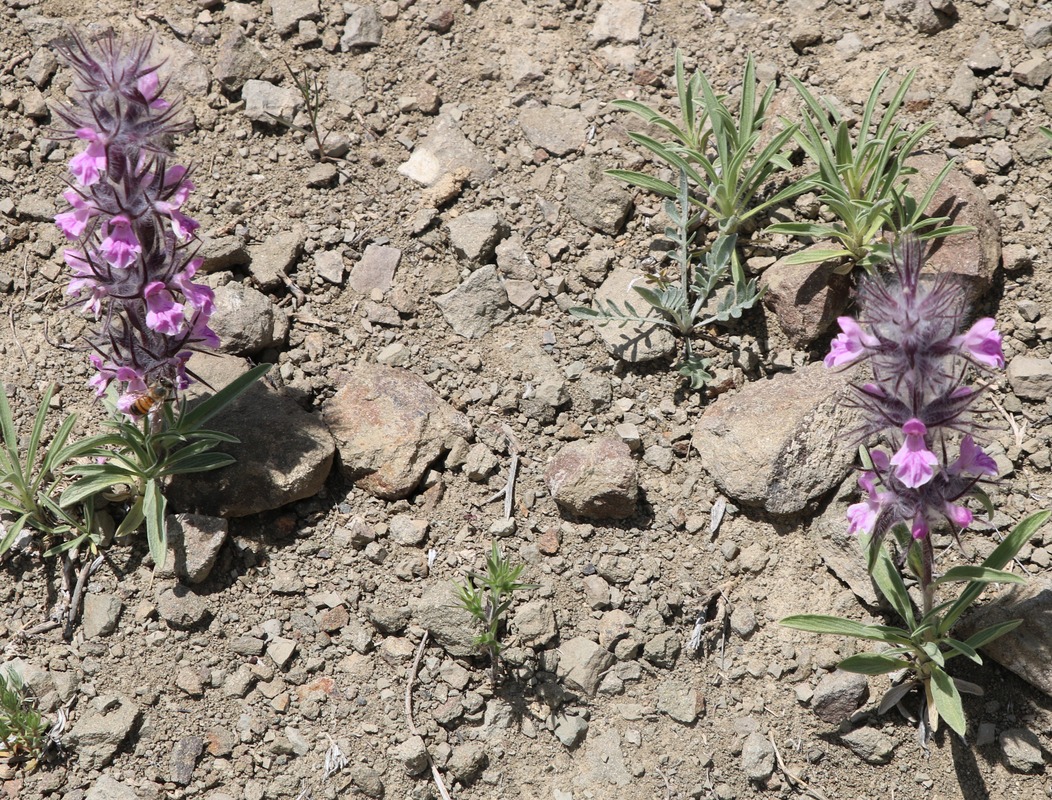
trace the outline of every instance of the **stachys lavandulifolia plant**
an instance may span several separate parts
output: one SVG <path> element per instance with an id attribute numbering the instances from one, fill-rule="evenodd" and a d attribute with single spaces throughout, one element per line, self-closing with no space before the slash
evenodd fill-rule
<path id="1" fill-rule="evenodd" d="M 71 103 L 54 109 L 59 121 L 55 135 L 82 144 L 69 163 L 71 179 L 63 195 L 71 208 L 57 215 L 55 224 L 74 245 L 63 252 L 73 276 L 67 291 L 100 323 L 87 342 L 95 372 L 90 382 L 99 396 L 106 395 L 117 412 L 108 424 L 113 432 L 85 439 L 64 455 L 92 460 L 68 467 L 65 473 L 79 478 L 60 495 L 59 506 L 65 508 L 102 497 L 124 505 L 117 534 L 130 533 L 145 523 L 150 552 L 156 564 L 164 563 L 166 551 L 164 482 L 176 475 L 211 470 L 235 463 L 229 453 L 211 452 L 218 444 L 238 442 L 234 435 L 201 428 L 270 368 L 260 364 L 194 407 L 175 395 L 191 383 L 186 364 L 194 351 L 216 348 L 220 341 L 208 323 L 215 309 L 213 290 L 193 280 L 203 261 L 196 256 L 195 233 L 199 225 L 182 210 L 193 188 L 187 167 L 173 162 L 171 140 L 191 127 L 180 115 L 180 103 L 161 97 L 167 85 L 160 79 L 150 39 L 122 39 L 110 32 L 90 43 L 74 32 L 57 50 L 74 74 Z M 60 547 L 99 546 L 97 535 L 83 532 Z"/>
<path id="2" fill-rule="evenodd" d="M 945 663 L 961 654 L 981 664 L 977 649 L 1021 624 L 1015 619 L 979 630 L 963 642 L 953 637 L 952 628 L 989 582 L 1020 583 L 1024 579 L 1003 569 L 1050 515 L 1044 510 L 1022 521 L 979 566 L 955 566 L 938 575 L 931 532 L 946 528 L 956 537 L 973 522 L 973 512 L 966 504 L 969 498 L 978 499 L 992 513 L 992 506 L 979 482 L 997 476 L 997 465 L 975 440 L 981 428 L 973 413 L 982 391 L 968 384 L 974 373 L 1004 368 L 1001 338 L 991 318 L 983 318 L 964 328 L 968 308 L 965 290 L 951 275 L 922 275 L 923 243 L 908 239 L 892 258 L 893 275 L 865 274 L 858 283 L 859 317 L 839 317 L 840 332 L 824 362 L 831 369 L 868 361 L 873 380 L 853 387 L 855 403 L 863 420 L 856 434 L 863 443 L 882 439 L 887 448 L 862 449 L 864 469 L 858 480 L 864 499 L 848 508 L 849 531 L 859 535 L 867 552 L 867 565 L 874 581 L 906 626 L 869 625 L 825 615 L 798 615 L 782 619 L 782 624 L 802 630 L 880 641 L 886 646 L 880 653 L 859 653 L 840 662 L 840 669 L 867 674 L 901 673 L 910 677 L 887 692 L 879 710 L 895 706 L 915 687 L 923 688 L 925 713 L 920 718 L 926 734 L 936 730 L 940 717 L 961 736 L 967 731 L 960 691 L 981 693 L 980 687 L 949 676 Z M 966 584 L 957 598 L 936 604 L 936 589 L 954 582 Z M 916 610 L 901 571 L 905 567 L 916 583 L 921 599 Z M 893 559 L 884 545 L 890 532 L 900 556 Z"/>
<path id="3" fill-rule="evenodd" d="M 218 347 L 218 339 L 207 323 L 214 310 L 212 289 L 192 281 L 201 264 L 192 245 L 198 224 L 181 210 L 193 188 L 187 167 L 172 162 L 171 138 L 191 128 L 180 116 L 178 103 L 164 99 L 150 40 L 125 41 L 109 33 L 90 45 L 75 33 L 57 49 L 74 74 L 74 102 L 54 109 L 61 123 L 56 135 L 82 143 L 82 149 L 69 161 L 70 184 L 63 194 L 71 209 L 56 215 L 57 227 L 76 245 L 64 251 L 64 257 L 74 276 L 66 292 L 84 301 L 83 310 L 100 320 L 101 326 L 90 342 L 95 373 L 91 382 L 100 395 L 115 378 L 122 389 L 117 408 L 131 416 L 144 409 L 143 397 L 153 388 L 184 390 L 189 383 L 185 365 L 193 349 Z"/>

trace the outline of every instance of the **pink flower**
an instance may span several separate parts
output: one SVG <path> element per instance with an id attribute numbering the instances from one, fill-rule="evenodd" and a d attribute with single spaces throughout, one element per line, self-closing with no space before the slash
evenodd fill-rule
<path id="1" fill-rule="evenodd" d="M 911 530 L 911 535 L 914 540 L 920 540 L 927 537 L 929 533 L 929 525 L 922 515 L 918 515 L 914 518 Z"/>
<path id="2" fill-rule="evenodd" d="M 140 77 L 137 82 L 137 88 L 146 100 L 150 108 L 161 111 L 166 110 L 171 107 L 169 102 L 159 97 L 159 80 L 155 69 Z"/>
<path id="3" fill-rule="evenodd" d="M 68 188 L 62 195 L 71 204 L 72 210 L 57 214 L 55 218 L 56 224 L 66 237 L 71 240 L 78 240 L 83 233 L 89 220 L 99 213 L 95 206 L 89 203 L 73 188 Z"/>
<path id="4" fill-rule="evenodd" d="M 215 312 L 214 293 L 210 287 L 194 283 L 190 280 L 201 266 L 203 259 L 195 258 L 187 264 L 186 268 L 172 278 L 171 283 L 182 292 L 190 306 L 194 309 L 201 312 L 206 318 L 211 316 Z"/>
<path id="5" fill-rule="evenodd" d="M 115 268 L 126 269 L 133 263 L 142 249 L 133 229 L 130 221 L 125 215 L 118 215 L 113 217 L 107 222 L 103 224 L 104 238 L 100 246 L 100 250 L 107 261 Z"/>
<path id="6" fill-rule="evenodd" d="M 98 372 L 89 379 L 89 385 L 95 389 L 97 397 L 102 396 L 105 392 L 110 382 L 116 375 L 116 370 L 110 365 L 106 364 L 101 356 L 95 353 L 91 353 L 88 358 L 92 365 Z"/>
<path id="7" fill-rule="evenodd" d="M 181 334 L 185 328 L 184 306 L 175 302 L 171 294 L 163 282 L 155 281 L 146 285 L 143 294 L 147 307 L 146 323 L 148 327 L 160 333 L 171 336 L 175 336 Z"/>
<path id="8" fill-rule="evenodd" d="M 965 528 L 969 526 L 973 519 L 973 514 L 967 507 L 947 502 L 944 506 L 944 512 L 947 518 L 960 528 Z"/>
<path id="9" fill-rule="evenodd" d="M 154 203 L 155 210 L 160 214 L 170 218 L 173 231 L 180 241 L 186 241 L 191 238 L 198 227 L 199 223 L 181 212 L 180 208 L 186 201 L 194 186 L 191 181 L 183 179 L 188 170 L 182 165 L 176 165 L 166 170 L 164 178 L 164 185 L 166 189 L 177 184 L 176 188 L 170 200 L 159 200 Z"/>
<path id="10" fill-rule="evenodd" d="M 881 341 L 871 334 L 866 333 L 853 318 L 846 316 L 837 318 L 842 331 L 831 344 L 831 349 L 824 360 L 825 365 L 832 368 L 852 363 L 865 355 L 865 349 L 878 347 Z"/>
<path id="11" fill-rule="evenodd" d="M 198 313 L 193 320 L 191 334 L 185 343 L 189 346 L 204 346 L 211 349 L 217 349 L 220 345 L 220 341 L 218 335 L 211 329 L 207 326 L 207 319 L 202 313 Z"/>
<path id="12" fill-rule="evenodd" d="M 88 147 L 81 153 L 73 157 L 69 163 L 69 169 L 80 184 L 85 187 L 93 185 L 99 180 L 100 174 L 107 169 L 106 143 L 103 136 L 89 128 L 78 128 L 75 133 L 76 137 L 90 141 Z"/>
<path id="13" fill-rule="evenodd" d="M 927 431 L 926 426 L 919 420 L 915 418 L 908 421 L 901 427 L 906 441 L 890 460 L 890 464 L 895 467 L 895 475 L 907 488 L 916 488 L 929 482 L 934 474 L 933 466 L 939 463 L 936 455 L 927 449 L 924 437 Z"/>
<path id="14" fill-rule="evenodd" d="M 977 445 L 971 435 L 966 435 L 961 441 L 959 457 L 947 468 L 951 474 L 962 474 L 979 476 L 984 474 L 996 476 L 998 472 L 996 462 Z"/>
<path id="15" fill-rule="evenodd" d="M 952 338 L 951 344 L 959 348 L 963 354 L 975 361 L 989 368 L 1003 368 L 1005 363 L 1002 347 L 1002 339 L 999 333 L 994 329 L 995 321 L 991 318 L 982 318 L 976 322 L 962 335 Z"/>
<path id="16" fill-rule="evenodd" d="M 850 524 L 848 534 L 867 534 L 872 533 L 887 493 L 877 493 L 875 485 L 876 475 L 872 472 L 866 471 L 858 478 L 859 486 L 867 492 L 867 498 L 862 502 L 849 506 L 847 514 Z"/>

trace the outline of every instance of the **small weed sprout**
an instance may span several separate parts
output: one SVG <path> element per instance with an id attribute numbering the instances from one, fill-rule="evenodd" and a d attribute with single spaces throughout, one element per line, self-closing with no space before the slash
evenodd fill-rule
<path id="1" fill-rule="evenodd" d="M 0 759 L 4 759 L 11 766 L 24 764 L 27 771 L 34 770 L 44 755 L 47 744 L 49 726 L 27 695 L 21 680 L 17 673 L 10 669 L 0 668 Z"/>
<path id="2" fill-rule="evenodd" d="M 660 325 L 673 331 L 682 341 L 682 354 L 678 369 L 694 389 L 702 389 L 713 377 L 708 371 L 709 360 L 700 356 L 695 349 L 694 336 L 706 326 L 739 318 L 743 311 L 753 306 L 761 296 L 755 278 L 741 282 L 729 279 L 735 254 L 736 234 L 719 234 L 708 251 L 703 254 L 694 247 L 701 213 L 692 213 L 687 174 L 681 171 L 676 201 L 665 200 L 665 212 L 671 223 L 664 233 L 675 245 L 673 258 L 678 269 L 678 280 L 661 271 L 647 275 L 648 286 L 635 284 L 632 288 L 650 307 L 658 312 L 658 316 L 641 313 L 628 301 L 622 307 L 612 301 L 596 309 L 576 307 L 569 311 L 575 317 L 595 321 L 599 324 L 641 322 Z M 720 286 L 722 290 L 715 302 L 709 301 Z"/>
<path id="3" fill-rule="evenodd" d="M 309 121 L 309 127 L 305 127 L 283 117 L 268 112 L 275 122 L 312 138 L 317 150 L 315 156 L 318 161 L 339 161 L 328 154 L 324 144 L 329 135 L 322 131 L 319 124 L 319 118 L 321 107 L 321 89 L 316 71 L 303 70 L 298 73 L 287 61 L 283 60 L 285 68 L 304 103 L 305 112 Z"/>
<path id="4" fill-rule="evenodd" d="M 819 101 L 797 78 L 789 77 L 805 104 L 803 125 L 794 135 L 799 144 L 818 167 L 818 171 L 799 182 L 801 189 L 819 191 L 819 200 L 835 215 L 834 223 L 777 223 L 768 227 L 765 232 L 835 241 L 837 248 L 806 250 L 788 257 L 787 263 L 801 264 L 837 260 L 844 262 L 834 271 L 847 274 L 857 264 L 870 271 L 888 260 L 891 251 L 885 233 L 929 240 L 972 230 L 968 226 L 947 226 L 948 217 L 924 217 L 924 212 L 954 164 L 948 161 L 919 202 L 907 191 L 907 177 L 917 171 L 905 164 L 921 139 L 932 129 L 933 123 L 924 124 L 908 134 L 895 119 L 916 73 L 910 71 L 878 120 L 877 108 L 889 74 L 886 69 L 878 78 L 867 99 L 854 141 L 847 123 L 833 106 Z"/>
<path id="5" fill-rule="evenodd" d="M 512 604 L 513 592 L 534 589 L 537 585 L 518 582 L 525 565 L 513 565 L 503 557 L 498 545 L 494 542 L 490 554 L 486 557 L 486 573 L 471 572 L 464 583 L 453 582 L 457 599 L 460 605 L 480 622 L 485 630 L 474 639 L 474 645 L 487 654 L 491 665 L 491 679 L 494 684 L 498 683 L 501 646 L 500 633 L 504 616 Z"/>

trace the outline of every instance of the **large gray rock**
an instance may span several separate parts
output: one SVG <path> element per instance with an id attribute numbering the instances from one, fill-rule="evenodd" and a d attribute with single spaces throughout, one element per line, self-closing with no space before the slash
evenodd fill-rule
<path id="1" fill-rule="evenodd" d="M 277 233 L 266 237 L 261 243 L 248 247 L 248 254 L 250 259 L 249 270 L 252 276 L 262 289 L 273 289 L 283 285 L 282 275 L 287 275 L 302 253 L 306 236 L 301 228 Z"/>
<path id="2" fill-rule="evenodd" d="M 171 509 L 224 517 L 241 517 L 275 509 L 320 492 L 331 469 L 335 448 L 332 438 L 317 415 L 307 413 L 294 401 L 270 388 L 264 377 L 208 423 L 207 427 L 238 437 L 239 443 L 223 443 L 215 450 L 231 455 L 237 462 L 217 470 L 175 477 L 167 489 Z M 218 391 L 246 370 L 242 359 L 196 353 L 188 367 Z M 192 397 L 212 393 L 199 384 L 192 386 Z"/>
<path id="3" fill-rule="evenodd" d="M 244 113 L 250 120 L 268 125 L 275 125 L 275 118 L 291 121 L 302 108 L 303 102 L 301 95 L 294 89 L 280 87 L 266 81 L 252 79 L 245 82 L 242 88 L 242 97 L 245 103 Z"/>
<path id="4" fill-rule="evenodd" d="M 345 52 L 368 49 L 379 44 L 381 40 L 383 31 L 383 22 L 375 6 L 369 5 L 352 6 L 352 10 L 348 16 L 340 42 L 341 50 Z"/>
<path id="5" fill-rule="evenodd" d="M 858 709 L 868 696 L 868 681 L 866 676 L 840 670 L 836 670 L 822 677 L 815 689 L 812 698 L 812 708 L 817 717 L 828 723 L 835 724 L 849 717 Z"/>
<path id="6" fill-rule="evenodd" d="M 338 443 L 344 475 L 370 494 L 386 499 L 405 498 L 415 489 L 432 463 L 459 438 L 472 439 L 473 432 L 468 419 L 445 402 L 419 377 L 403 369 L 366 365 L 356 369 L 345 386 L 323 407 L 324 419 Z"/>
<path id="7" fill-rule="evenodd" d="M 769 380 L 748 384 L 736 394 L 724 395 L 704 412 L 694 429 L 692 444 L 700 455 L 701 464 L 724 494 L 741 504 L 762 507 L 772 514 L 785 515 L 797 513 L 843 480 L 854 462 L 858 444 L 845 434 L 859 427 L 858 411 L 845 405 L 849 378 L 854 371 L 832 371 L 819 362 L 790 373 L 779 373 Z"/>
<path id="8" fill-rule="evenodd" d="M 880 602 L 872 577 L 866 568 L 866 556 L 859 543 L 859 535 L 848 533 L 849 523 L 846 515 L 849 504 L 859 501 L 860 491 L 854 478 L 850 476 L 834 501 L 830 502 L 821 515 L 812 521 L 808 531 L 809 536 L 826 566 L 862 601 L 873 608 Z"/>
<path id="9" fill-rule="evenodd" d="M 476 270 L 454 289 L 435 298 L 435 302 L 446 321 L 455 333 L 469 339 L 481 338 L 510 317 L 512 313 L 507 292 L 494 265 L 489 265 Z"/>
<path id="10" fill-rule="evenodd" d="M 107 775 L 102 775 L 85 794 L 85 800 L 140 800 L 140 795 L 130 786 Z"/>
<path id="11" fill-rule="evenodd" d="M 110 594 L 98 594 L 88 593 L 84 600 L 83 621 L 83 630 L 85 638 L 90 639 L 109 635 L 115 631 L 123 605 L 121 601 L 117 596 Z"/>
<path id="12" fill-rule="evenodd" d="M 215 312 L 209 321 L 209 325 L 219 338 L 221 352 L 242 355 L 251 355 L 283 342 L 288 332 L 288 316 L 265 295 L 250 286 L 235 282 L 219 287 L 215 292 Z"/>
<path id="13" fill-rule="evenodd" d="M 640 42 L 645 6 L 634 0 L 604 0 L 597 13 L 595 21 L 588 35 L 589 40 L 600 43 L 612 40 L 619 43 L 630 44 Z"/>
<path id="14" fill-rule="evenodd" d="M 841 739 L 856 755 L 868 764 L 885 764 L 891 760 L 896 744 L 893 739 L 880 731 L 868 726 L 864 726 L 845 733 L 841 735 Z"/>
<path id="15" fill-rule="evenodd" d="M 296 32 L 300 22 L 304 20 L 313 20 L 318 18 L 320 12 L 318 0 L 271 0 L 270 6 L 272 11 L 274 27 L 281 36 L 289 36 Z"/>
<path id="16" fill-rule="evenodd" d="M 952 169 L 937 191 L 925 212 L 929 216 L 949 216 L 951 221 L 947 224 L 973 226 L 975 231 L 935 240 L 926 262 L 925 272 L 944 273 L 957 276 L 967 288 L 972 299 L 979 299 L 990 289 L 1001 258 L 1000 222 L 983 192 L 957 169 Z M 944 156 L 922 155 L 908 159 L 907 165 L 919 171 L 909 179 L 910 190 L 917 199 L 922 197 L 946 162 Z"/>
<path id="17" fill-rule="evenodd" d="M 942 0 L 937 4 L 929 0 L 884 0 L 884 14 L 888 19 L 909 24 L 924 34 L 933 34 L 952 26 L 957 17 L 957 11 L 950 0 Z"/>
<path id="18" fill-rule="evenodd" d="M 64 738 L 64 745 L 75 748 L 79 764 L 86 769 L 100 769 L 110 763 L 127 738 L 138 725 L 141 714 L 139 707 L 128 697 L 116 695 L 95 698 L 88 707 L 82 709 L 79 719 Z"/>
<path id="19" fill-rule="evenodd" d="M 395 272 L 401 260 L 402 250 L 388 245 L 369 244 L 358 263 L 352 268 L 348 284 L 354 291 L 367 295 L 376 290 L 385 293 L 392 287 Z"/>
<path id="20" fill-rule="evenodd" d="M 787 257 L 779 260 L 764 271 L 759 284 L 764 291 L 763 304 L 774 313 L 782 330 L 796 348 L 805 349 L 830 328 L 838 316 L 843 314 L 848 302 L 851 283 L 848 276 L 834 273 L 830 264 L 788 264 Z M 826 245 L 813 245 L 817 248 Z"/>
<path id="21" fill-rule="evenodd" d="M 576 637 L 560 645 L 557 675 L 570 689 L 583 692 L 588 696 L 594 696 L 604 675 L 616 662 L 615 656 L 596 643 L 583 637 Z"/>
<path id="22" fill-rule="evenodd" d="M 619 439 L 606 437 L 593 441 L 575 441 L 564 446 L 552 459 L 545 472 L 544 480 L 552 496 L 560 508 L 576 516 L 594 519 L 625 519 L 636 512 L 638 492 L 637 468 L 628 445 Z"/>
<path id="23" fill-rule="evenodd" d="M 509 234 L 509 228 L 502 218 L 493 209 L 482 209 L 466 213 L 450 220 L 447 224 L 451 246 L 458 257 L 474 264 L 486 263 L 492 259 L 496 245 Z"/>
<path id="24" fill-rule="evenodd" d="M 428 132 L 427 137 L 416 145 L 410 158 L 397 169 L 399 173 L 425 186 L 432 186 L 445 175 L 463 171 L 474 182 L 481 183 L 489 179 L 495 172 L 494 168 L 481 152 L 466 138 L 452 118 L 442 115 Z"/>
<path id="25" fill-rule="evenodd" d="M 666 328 L 653 323 L 639 322 L 622 323 L 617 320 L 598 324 L 596 328 L 609 353 L 628 363 L 640 363 L 667 357 L 676 350 L 675 336 Z M 612 301 L 620 309 L 627 312 L 626 303 L 630 304 L 640 315 L 658 317 L 657 312 L 631 287 L 644 279 L 641 272 L 619 268 L 611 271 L 596 292 L 594 305 L 599 310 L 605 310 Z"/>
<path id="26" fill-rule="evenodd" d="M 1024 728 L 1014 728 L 1003 731 L 999 736 L 998 740 L 1001 747 L 1004 764 L 1011 772 L 1026 773 L 1036 771 L 1044 766 L 1043 748 L 1040 739 L 1031 731 Z"/>
<path id="27" fill-rule="evenodd" d="M 1036 401 L 1043 401 L 1052 394 L 1052 362 L 1049 358 L 1025 355 L 1020 355 L 1013 358 L 1008 364 L 1007 373 L 1008 380 L 1014 394 L 1021 399 Z"/>
<path id="28" fill-rule="evenodd" d="M 214 565 L 219 552 L 227 537 L 229 523 L 223 518 L 194 514 L 168 515 L 166 523 L 168 552 L 164 566 L 155 568 L 155 576 L 162 578 L 178 577 L 192 584 L 200 583 L 207 579 Z"/>
<path id="29" fill-rule="evenodd" d="M 773 772 L 775 767 L 775 753 L 774 748 L 768 738 L 758 731 L 753 731 L 746 738 L 742 748 L 742 770 L 750 781 L 761 783 L 766 782 Z"/>
<path id="30" fill-rule="evenodd" d="M 444 648 L 449 655 L 455 658 L 464 658 L 478 653 L 473 641 L 479 630 L 479 622 L 457 603 L 451 586 L 447 581 L 426 590 L 420 598 L 410 598 L 409 605 L 413 621 L 430 632 L 436 642 Z"/>
<path id="31" fill-rule="evenodd" d="M 234 25 L 225 30 L 218 43 L 218 54 L 213 72 L 213 76 L 225 90 L 232 92 L 240 90 L 248 80 L 259 78 L 268 67 L 268 61 L 259 50 L 254 41 L 247 39 L 238 26 Z"/>
<path id="32" fill-rule="evenodd" d="M 1025 584 L 1015 585 L 1002 591 L 994 600 L 977 607 L 963 618 L 955 629 L 954 636 L 965 640 L 980 629 L 1012 619 L 1023 619 L 1022 623 L 1013 631 L 982 647 L 982 652 L 1045 693 L 1052 696 L 1052 664 L 1048 657 L 1048 642 L 1052 640 L 1052 580 L 1042 577 L 1033 577 Z"/>
<path id="33" fill-rule="evenodd" d="M 593 158 L 584 158 L 575 162 L 568 170 L 565 186 L 567 196 L 565 206 L 570 215 L 586 226 L 612 236 L 620 232 L 632 208 L 632 197 L 622 184 L 605 175 L 603 164 Z"/>
<path id="34" fill-rule="evenodd" d="M 547 151 L 555 156 L 563 156 L 583 148 L 589 120 L 579 111 L 555 106 L 542 106 L 523 109 L 519 116 L 519 123 L 524 135 L 531 145 Z"/>

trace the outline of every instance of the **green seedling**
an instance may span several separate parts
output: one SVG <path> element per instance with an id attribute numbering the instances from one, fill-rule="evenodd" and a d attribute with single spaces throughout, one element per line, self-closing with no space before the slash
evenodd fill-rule
<path id="1" fill-rule="evenodd" d="M 495 685 L 498 681 L 501 649 L 500 632 L 504 616 L 512 604 L 514 592 L 536 588 L 535 584 L 520 583 L 519 579 L 525 565 L 513 565 L 504 558 L 495 541 L 489 556 L 486 558 L 486 573 L 471 572 L 464 583 L 453 582 L 458 603 L 482 624 L 484 631 L 474 638 L 474 645 L 489 656 L 491 667 L 491 680 Z"/>
<path id="2" fill-rule="evenodd" d="M 805 104 L 804 122 L 794 137 L 819 170 L 798 183 L 803 190 L 814 190 L 836 220 L 828 223 L 777 223 L 766 228 L 768 234 L 778 233 L 834 242 L 837 247 L 802 251 L 787 258 L 788 263 L 843 262 L 834 270 L 844 275 L 858 265 L 871 272 L 890 258 L 890 240 L 908 234 L 919 240 L 930 240 L 972 230 L 968 227 L 945 225 L 948 217 L 925 217 L 923 213 L 953 166 L 953 161 L 945 165 L 919 202 L 908 192 L 908 177 L 917 171 L 905 163 L 934 123 L 925 123 L 909 134 L 895 119 L 916 73 L 907 74 L 882 115 L 877 111 L 889 72 L 883 71 L 869 94 L 853 138 L 848 122 L 831 104 L 820 102 L 798 79 L 789 77 Z"/>
<path id="3" fill-rule="evenodd" d="M 0 668 L 0 758 L 12 766 L 21 764 L 28 773 L 35 769 L 44 755 L 47 744 L 49 726 L 27 696 L 20 678 L 13 670 Z"/>
<path id="4" fill-rule="evenodd" d="M 641 313 L 628 301 L 622 307 L 611 300 L 597 308 L 577 307 L 570 310 L 571 315 L 603 324 L 617 323 L 623 326 L 632 322 L 654 324 L 670 329 L 679 337 L 682 346 L 678 372 L 689 380 L 692 388 L 701 389 L 714 378 L 708 371 L 709 360 L 695 352 L 694 337 L 706 326 L 739 318 L 744 310 L 752 307 L 762 297 L 755 278 L 740 283 L 730 277 L 735 259 L 736 234 L 719 234 L 707 252 L 702 253 L 694 247 L 701 212 L 692 213 L 687 174 L 681 171 L 676 201 L 665 200 L 665 212 L 671 223 L 664 233 L 675 245 L 673 257 L 679 277 L 656 271 L 646 277 L 649 285 L 633 285 L 633 289 L 657 314 Z M 714 302 L 710 302 L 718 288 L 720 292 Z"/>

